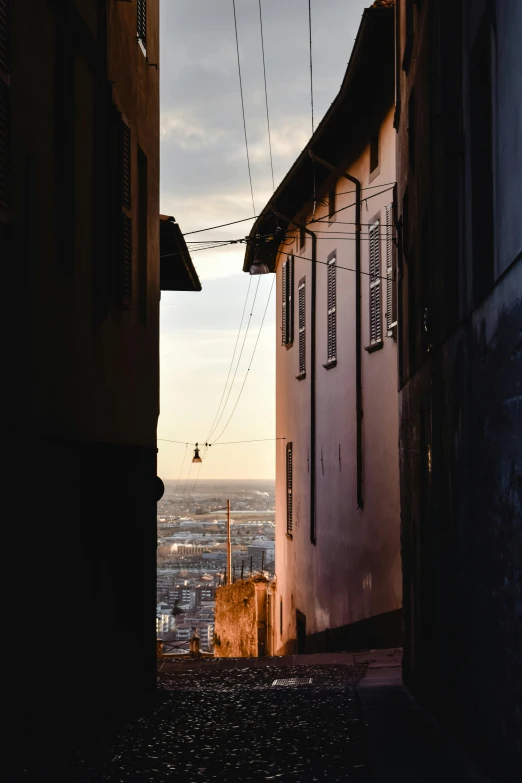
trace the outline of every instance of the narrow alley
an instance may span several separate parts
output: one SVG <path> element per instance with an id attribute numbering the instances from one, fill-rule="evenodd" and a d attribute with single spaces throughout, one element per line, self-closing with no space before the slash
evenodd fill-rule
<path id="1" fill-rule="evenodd" d="M 2 697 L 6 726 L 2 770 L 6 783 L 316 783 L 522 783 L 522 0 L 0 0 L 0 264 L 5 277 L 2 338 L 4 480 L 2 542 L 6 575 L 1 626 L 8 643 Z"/>
<path id="2" fill-rule="evenodd" d="M 304 783 L 315 781 L 376 783 L 396 780 L 402 783 L 434 783 L 442 780 L 463 783 L 487 783 L 463 752 L 438 730 L 437 724 L 422 711 L 401 684 L 401 649 L 354 653 L 342 653 L 243 659 L 211 659 L 207 661 L 162 661 L 159 666 L 157 697 L 145 714 L 116 733 L 77 752 L 73 758 L 56 760 L 51 779 L 80 783 L 104 781 L 179 781 L 183 783 L 203 783 L 213 781 L 296 781 Z"/>

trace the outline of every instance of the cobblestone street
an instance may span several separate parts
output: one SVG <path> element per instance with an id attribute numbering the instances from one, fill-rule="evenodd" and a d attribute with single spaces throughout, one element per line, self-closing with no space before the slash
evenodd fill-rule
<path id="1" fill-rule="evenodd" d="M 353 654 L 344 653 L 267 658 L 160 661 L 157 695 L 139 718 L 74 754 L 64 747 L 67 757 L 34 770 L 20 770 L 8 780 L 84 783 L 166 782 L 187 783 L 262 781 L 309 783 L 315 781 L 374 783 L 494 783 L 483 776 L 460 747 L 441 731 L 437 723 L 418 705 L 402 684 L 400 650 L 395 649 Z"/>
<path id="2" fill-rule="evenodd" d="M 71 781 L 181 781 L 191 783 L 210 781 L 372 781 L 368 762 L 363 722 L 354 686 L 364 674 L 366 665 L 359 665 L 271 666 L 251 668 L 180 670 L 159 675 L 160 690 L 156 704 L 148 716 L 128 726 L 111 740 L 58 771 L 60 777 Z M 275 681 L 297 679 L 297 684 Z"/>

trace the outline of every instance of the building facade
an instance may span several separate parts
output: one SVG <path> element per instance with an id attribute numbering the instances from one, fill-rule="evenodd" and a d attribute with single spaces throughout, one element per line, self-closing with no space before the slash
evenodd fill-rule
<path id="1" fill-rule="evenodd" d="M 6 409 L 4 439 L 7 468 L 4 513 L 12 519 L 27 505 L 35 522 L 34 535 L 27 524 L 24 531 L 33 545 L 24 557 L 46 600 L 36 613 L 32 632 L 39 641 L 38 664 L 41 677 L 18 677 L 8 700 L 11 727 L 22 737 L 12 747 L 22 746 L 41 763 L 43 757 L 87 738 L 106 716 L 122 714 L 155 686 L 155 671 L 156 439 L 159 398 L 160 223 L 159 212 L 159 0 L 70 0 L 1 0 L 0 15 L 0 254 L 5 272 L 6 305 L 3 314 Z M 82 617 L 72 656 L 64 648 L 62 615 L 73 610 Z M 27 672 L 35 666 L 31 643 L 13 645 L 12 670 Z M 3 543 L 13 558 L 17 550 L 18 530 L 12 524 Z M 115 673 L 113 652 L 115 645 L 126 650 Z M 24 604 L 34 603 L 33 593 L 21 597 Z"/>
<path id="2" fill-rule="evenodd" d="M 514 0 L 491 2 L 418 3 L 402 0 L 397 5 L 396 40 L 399 240 L 399 345 L 401 498 L 405 628 L 404 679 L 414 694 L 456 732 L 497 780 L 516 780 L 522 768 L 521 677 L 521 559 L 520 554 L 522 437 L 522 357 L 520 335 L 522 320 L 522 61 L 519 43 L 522 33 L 522 5 Z"/>
<path id="3" fill-rule="evenodd" d="M 278 441 L 276 461 L 276 591 L 272 616 L 275 651 L 302 652 L 397 645 L 401 639 L 401 584 L 398 458 L 397 355 L 395 312 L 395 238 L 393 199 L 395 176 L 394 85 L 394 16 L 390 3 L 376 3 L 365 11 L 341 90 L 311 140 L 253 226 L 245 260 L 245 271 L 275 271 L 280 328 L 276 348 L 276 425 Z"/>

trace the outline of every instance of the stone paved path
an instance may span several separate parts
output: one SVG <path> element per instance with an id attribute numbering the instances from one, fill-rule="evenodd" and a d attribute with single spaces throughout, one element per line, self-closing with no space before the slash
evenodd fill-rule
<path id="1" fill-rule="evenodd" d="M 324 665 L 271 666 L 216 669 L 185 669 L 159 674 L 160 690 L 156 706 L 148 716 L 128 726 L 108 742 L 93 749 L 88 758 L 79 756 L 75 764 L 63 768 L 56 774 L 71 783 L 93 781 L 174 781 L 184 783 L 263 781 L 307 783 L 314 781 L 354 781 L 369 783 L 372 779 L 367 756 L 364 728 L 354 687 L 364 674 L 366 665 Z M 300 679 L 298 684 L 273 684 L 275 679 Z"/>

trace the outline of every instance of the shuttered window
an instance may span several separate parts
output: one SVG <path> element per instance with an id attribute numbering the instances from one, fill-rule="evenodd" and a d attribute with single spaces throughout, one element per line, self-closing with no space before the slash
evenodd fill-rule
<path id="1" fill-rule="evenodd" d="M 299 377 L 304 377 L 306 373 L 306 334 L 305 287 L 305 280 L 304 278 L 299 282 L 298 291 L 298 318 L 299 340 Z"/>
<path id="2" fill-rule="evenodd" d="M 381 289 L 380 232 L 380 223 L 376 222 L 370 227 L 369 234 L 369 304 L 370 326 L 370 345 L 374 345 L 382 341 Z"/>
<path id="3" fill-rule="evenodd" d="M 293 520 L 292 517 L 293 512 L 292 489 L 293 478 L 292 471 L 293 467 L 292 463 L 293 455 L 293 443 L 288 443 L 286 447 L 286 480 L 287 502 L 287 535 L 292 533 Z"/>
<path id="4" fill-rule="evenodd" d="M 0 0 L 0 69 L 9 74 L 10 68 L 10 46 L 9 23 L 9 7 L 10 3 L 9 0 Z"/>
<path id="5" fill-rule="evenodd" d="M 294 257 L 291 256 L 283 263 L 282 270 L 282 344 L 287 345 L 293 342 L 294 325 L 293 308 L 294 263 Z"/>
<path id="6" fill-rule="evenodd" d="M 386 207 L 386 320 L 387 336 L 396 336 L 396 300 L 395 281 L 394 258 L 394 251 L 392 231 L 392 206 L 391 204 Z"/>
<path id="7" fill-rule="evenodd" d="M 121 152 L 122 158 L 121 162 L 122 182 L 122 203 L 129 211 L 131 208 L 131 135 L 129 126 L 122 122 L 122 129 Z"/>
<path id="8" fill-rule="evenodd" d="M 8 205 L 10 198 L 10 168 L 11 152 L 10 119 L 10 61 L 9 4 L 8 0 L 0 0 L 0 203 Z"/>
<path id="9" fill-rule="evenodd" d="M 119 150 L 119 158 L 120 164 L 119 169 L 120 209 L 121 215 L 119 245 L 119 265 L 118 282 L 120 305 L 125 309 L 130 309 L 132 300 L 133 290 L 132 259 L 132 214 L 131 169 L 131 133 L 130 128 L 120 115 Z"/>
<path id="10" fill-rule="evenodd" d="M 328 260 L 327 271 L 327 362 L 332 362 L 336 360 L 336 292 L 336 257 L 334 256 Z"/>
<path id="11" fill-rule="evenodd" d="M 147 7 L 147 0 L 137 0 L 137 34 L 138 38 L 143 44 L 144 48 L 146 48 L 146 35 L 147 21 L 146 17 Z"/>

